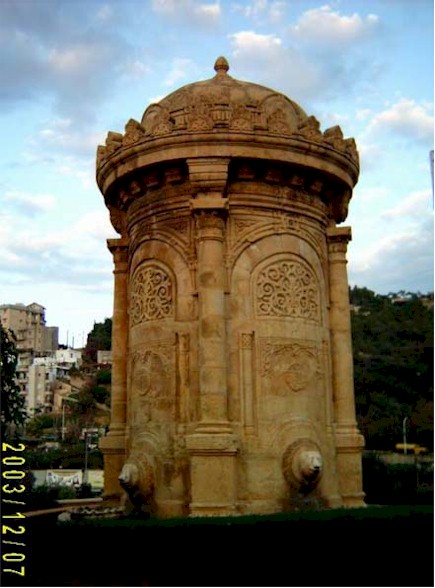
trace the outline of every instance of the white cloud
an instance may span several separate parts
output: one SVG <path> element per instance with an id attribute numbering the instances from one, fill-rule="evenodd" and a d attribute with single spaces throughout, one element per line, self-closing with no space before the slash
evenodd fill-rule
<path id="1" fill-rule="evenodd" d="M 283 41 L 274 34 L 259 34 L 252 31 L 241 31 L 230 35 L 230 39 L 234 46 L 234 56 L 237 57 L 249 55 L 252 52 L 264 52 L 266 58 L 276 51 L 276 49 L 281 47 Z"/>
<path id="2" fill-rule="evenodd" d="M 285 9 L 285 2 L 277 0 L 270 2 L 267 0 L 254 0 L 250 3 L 244 4 L 234 4 L 232 7 L 232 11 L 240 13 L 247 18 L 251 18 L 258 21 L 270 20 L 273 23 L 278 22 L 283 17 Z"/>
<path id="3" fill-rule="evenodd" d="M 177 7 L 182 9 L 193 4 L 191 0 L 151 0 L 152 9 L 156 12 L 168 15 L 175 14 L 177 11 Z"/>
<path id="4" fill-rule="evenodd" d="M 72 156 L 59 161 L 55 167 L 55 172 L 65 176 L 77 179 L 81 184 L 83 189 L 88 190 L 95 186 L 95 160 L 85 162 Z"/>
<path id="5" fill-rule="evenodd" d="M 107 97 L 113 95 L 113 89 L 117 82 L 119 67 L 133 55 L 132 45 L 120 32 L 122 16 L 113 20 L 108 27 L 109 11 L 108 4 L 97 6 L 93 10 L 79 0 L 72 2 L 17 2 L 7 0 L 0 3 L 0 79 L 7 80 L 7 84 L 3 83 L 0 92 L 2 108 L 18 109 L 23 100 L 27 101 L 29 110 L 41 103 L 48 104 L 60 113 L 77 121 L 94 120 L 101 105 Z"/>
<path id="6" fill-rule="evenodd" d="M 151 66 L 147 64 L 140 60 L 137 59 L 126 62 L 121 71 L 129 78 L 134 79 L 142 78 L 148 75 L 152 72 Z"/>
<path id="7" fill-rule="evenodd" d="M 375 115 L 369 124 L 367 131 L 370 134 L 379 134 L 383 132 L 390 132 L 403 138 L 433 142 L 434 120 L 432 112 L 433 107 L 426 103 L 418 103 L 411 99 L 403 98 L 385 110 Z"/>
<path id="8" fill-rule="evenodd" d="M 190 59 L 180 58 L 173 59 L 171 68 L 163 82 L 164 85 L 169 87 L 179 83 L 179 82 L 187 77 L 195 68 L 194 62 Z"/>
<path id="9" fill-rule="evenodd" d="M 390 196 L 390 190 L 384 186 L 375 186 L 377 187 L 365 188 L 358 191 L 358 195 L 354 197 L 357 198 L 359 202 L 363 203 L 364 205 L 371 204 L 376 204 L 383 201 L 387 201 Z"/>
<path id="10" fill-rule="evenodd" d="M 283 18 L 286 5 L 284 1 L 274 1 L 276 2 L 272 2 L 269 11 L 269 17 L 272 22 L 277 23 Z"/>
<path id="11" fill-rule="evenodd" d="M 110 20 L 113 16 L 114 12 L 112 7 L 111 6 L 106 4 L 106 5 L 101 6 L 97 13 L 97 18 L 101 20 L 101 21 L 105 21 Z"/>
<path id="12" fill-rule="evenodd" d="M 372 114 L 372 110 L 368 108 L 364 108 L 362 109 L 358 109 L 356 112 L 356 119 L 360 121 L 363 120 L 367 120 Z"/>
<path id="13" fill-rule="evenodd" d="M 406 217 L 419 218 L 422 216 L 426 215 L 432 206 L 432 192 L 429 190 L 422 190 L 413 192 L 406 198 L 395 206 L 387 210 L 381 214 L 381 218 L 385 220 L 391 220 Z"/>
<path id="14" fill-rule="evenodd" d="M 406 227 L 400 231 L 395 231 L 376 241 L 363 252 L 355 253 L 351 247 L 349 255 L 349 279 L 352 284 L 363 285 L 380 293 L 396 292 L 402 289 L 412 291 L 420 290 L 424 292 L 433 291 L 433 272 L 434 268 L 433 251 L 433 219 L 426 217 L 422 222 Z"/>
<path id="15" fill-rule="evenodd" d="M 296 49 L 284 46 L 281 38 L 274 34 L 260 34 L 253 31 L 239 31 L 228 36 L 233 49 L 232 60 L 235 69 L 244 70 L 244 79 L 257 79 L 259 82 L 280 90 L 303 104 L 307 98 L 315 96 L 326 89 L 324 76 L 317 63 L 310 61 Z M 304 72 L 302 76 L 300 72 Z"/>
<path id="16" fill-rule="evenodd" d="M 360 164 L 361 170 L 365 171 L 376 168 L 379 164 L 383 154 L 383 150 L 379 145 L 368 142 L 363 138 L 357 141 L 357 147 L 360 159 Z"/>
<path id="17" fill-rule="evenodd" d="M 349 122 L 350 118 L 349 114 L 345 114 L 337 112 L 324 111 L 319 113 L 319 118 L 322 122 L 322 127 L 326 129 L 331 126 L 337 125 L 341 125 L 345 124 Z"/>
<path id="18" fill-rule="evenodd" d="M 33 216 L 39 213 L 45 213 L 50 211 L 54 208 L 56 201 L 55 197 L 50 194 L 42 194 L 28 193 L 17 191 L 7 191 L 4 196 L 5 203 L 9 204 L 10 207 L 18 209 L 20 213 L 26 216 Z"/>
<path id="19" fill-rule="evenodd" d="M 49 122 L 44 128 L 39 131 L 38 135 L 31 137 L 28 142 L 31 149 L 37 152 L 44 150 L 54 150 L 58 153 L 59 148 L 66 151 L 70 154 L 75 153 L 82 156 L 94 156 L 97 145 L 103 143 L 105 138 L 105 132 L 94 130 L 84 130 L 75 126 L 71 119 L 56 119 Z"/>
<path id="20" fill-rule="evenodd" d="M 155 96 L 149 98 L 148 101 L 148 105 L 153 104 L 160 102 L 163 98 L 165 98 L 167 94 L 163 94 Z"/>
<path id="21" fill-rule="evenodd" d="M 195 10 L 200 17 L 204 17 L 211 20 L 217 20 L 221 13 L 219 2 L 214 4 L 202 4 L 198 6 Z"/>
<path id="22" fill-rule="evenodd" d="M 364 19 L 356 13 L 349 16 L 342 15 L 338 12 L 334 11 L 328 4 L 321 7 L 309 10 L 302 14 L 297 24 L 290 28 L 292 33 L 297 38 L 309 43 L 321 44 L 340 45 L 352 43 L 372 32 L 375 28 L 378 22 L 378 16 L 370 14 Z"/>
<path id="23" fill-rule="evenodd" d="M 55 229 L 41 233 L 34 223 L 3 213 L 6 226 L 6 230 L 0 234 L 0 273 L 8 277 L 8 283 L 20 281 L 34 284 L 43 283 L 71 284 L 80 289 L 86 287 L 99 288 L 101 283 L 110 280 L 111 258 L 105 243 L 106 239 L 117 236 L 109 222 L 109 214 L 102 206 L 101 210 L 88 212 L 69 224 L 64 218 Z"/>
<path id="24" fill-rule="evenodd" d="M 89 69 L 91 63 L 95 61 L 98 57 L 95 53 L 95 47 L 91 45 L 78 45 L 73 47 L 62 49 L 58 49 L 56 48 L 51 50 L 48 59 L 49 66 L 56 72 L 65 75 L 75 75 L 80 74 Z"/>
<path id="25" fill-rule="evenodd" d="M 246 17 L 254 17 L 258 16 L 263 13 L 266 9 L 268 5 L 268 0 L 253 0 L 252 2 L 247 4 L 243 5 L 238 4 L 234 5 L 233 9 L 242 13 Z"/>
<path id="26" fill-rule="evenodd" d="M 111 224 L 109 218 L 109 213 L 103 205 L 100 210 L 91 211 L 86 213 L 74 223 L 71 229 L 71 233 L 79 235 L 83 238 L 96 240 L 100 243 L 104 244 L 106 239 L 118 237 Z"/>
<path id="27" fill-rule="evenodd" d="M 167 17 L 179 19 L 187 21 L 191 24 L 208 25 L 216 23 L 219 19 L 221 15 L 220 2 L 210 3 L 201 3 L 194 0 L 152 0 L 151 5 L 154 12 L 161 14 Z"/>

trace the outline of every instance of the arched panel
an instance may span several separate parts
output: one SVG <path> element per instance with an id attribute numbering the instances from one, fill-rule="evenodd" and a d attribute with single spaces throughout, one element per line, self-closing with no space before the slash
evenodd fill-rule
<path id="1" fill-rule="evenodd" d="M 327 312 L 327 290 L 321 261 L 317 251 L 307 242 L 293 235 L 285 234 L 266 236 L 252 243 L 241 252 L 234 264 L 231 279 L 231 309 L 233 321 L 250 321 L 267 316 L 277 319 L 294 318 L 304 320 L 312 324 L 328 325 Z"/>
<path id="2" fill-rule="evenodd" d="M 160 240 L 154 239 L 143 243 L 135 252 L 132 258 L 130 266 L 130 321 L 132 327 L 138 325 L 137 316 L 140 312 L 145 320 L 154 320 L 147 317 L 152 316 L 156 319 L 192 320 L 195 316 L 196 310 L 194 296 L 194 271 L 188 267 L 182 256 L 169 244 Z M 139 302 L 144 295 L 147 302 L 145 315 L 142 310 L 144 302 Z M 145 284 L 145 277 L 150 282 Z M 153 295 L 157 298 L 153 301 Z"/>

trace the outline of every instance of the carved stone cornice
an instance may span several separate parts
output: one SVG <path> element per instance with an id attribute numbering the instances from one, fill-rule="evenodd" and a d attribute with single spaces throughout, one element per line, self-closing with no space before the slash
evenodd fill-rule
<path id="1" fill-rule="evenodd" d="M 228 178 L 228 169 L 230 158 L 218 157 L 208 157 L 204 158 L 201 157 L 197 158 L 188 158 L 187 163 L 189 174 L 189 180 L 194 194 L 198 194 L 211 192 L 220 194 L 224 193 Z"/>
<path id="2" fill-rule="evenodd" d="M 110 216 L 110 220 L 112 225 L 116 231 L 118 233 L 124 238 L 126 237 L 127 229 L 127 224 L 126 215 L 125 211 L 119 210 L 119 209 L 109 205 L 108 207 Z"/>

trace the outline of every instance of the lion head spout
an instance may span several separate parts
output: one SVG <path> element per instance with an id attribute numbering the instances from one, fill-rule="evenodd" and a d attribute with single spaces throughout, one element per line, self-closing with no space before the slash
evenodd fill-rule
<path id="1" fill-rule="evenodd" d="M 145 512 L 152 512 L 154 488 L 154 470 L 151 464 L 145 456 L 139 461 L 130 457 L 124 464 L 118 479 L 121 486 L 125 492 L 123 502 L 127 514 Z"/>
<path id="2" fill-rule="evenodd" d="M 299 492 L 307 493 L 314 489 L 317 485 L 321 477 L 323 469 L 323 459 L 320 449 L 315 442 L 309 439 L 300 439 L 287 447 L 283 455 L 282 466 L 283 474 L 288 484 L 294 488 Z"/>

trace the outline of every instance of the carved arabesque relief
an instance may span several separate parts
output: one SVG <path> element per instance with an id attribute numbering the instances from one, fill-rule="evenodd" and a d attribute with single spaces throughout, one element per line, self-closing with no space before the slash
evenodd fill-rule
<path id="1" fill-rule="evenodd" d="M 255 285 L 255 307 L 257 316 L 286 317 L 318 321 L 320 313 L 319 300 L 319 292 L 316 279 L 311 269 L 300 261 L 289 259 L 275 262 L 269 265 L 258 274 Z"/>
<path id="2" fill-rule="evenodd" d="M 270 394 L 278 396 L 284 396 L 290 393 L 296 393 L 306 389 L 313 379 L 317 377 L 319 373 L 319 364 L 317 350 L 313 346 L 300 343 L 275 343 L 267 342 L 262 349 L 262 354 L 261 373 L 263 377 L 268 378 L 274 384 L 267 388 Z"/>
<path id="3" fill-rule="evenodd" d="M 130 306 L 130 313 L 131 327 L 143 322 L 153 320 L 166 318 L 174 316 L 174 287 L 171 277 L 162 267 L 152 264 L 139 269 L 134 276 L 132 284 Z"/>
<path id="4" fill-rule="evenodd" d="M 152 421 L 164 421 L 172 416 L 173 406 L 172 398 L 174 393 L 173 386 L 174 367 L 173 362 L 174 351 L 172 344 L 159 344 L 143 350 L 134 352 L 131 359 L 131 386 L 132 408 L 132 420 L 134 425 L 140 425 Z"/>

